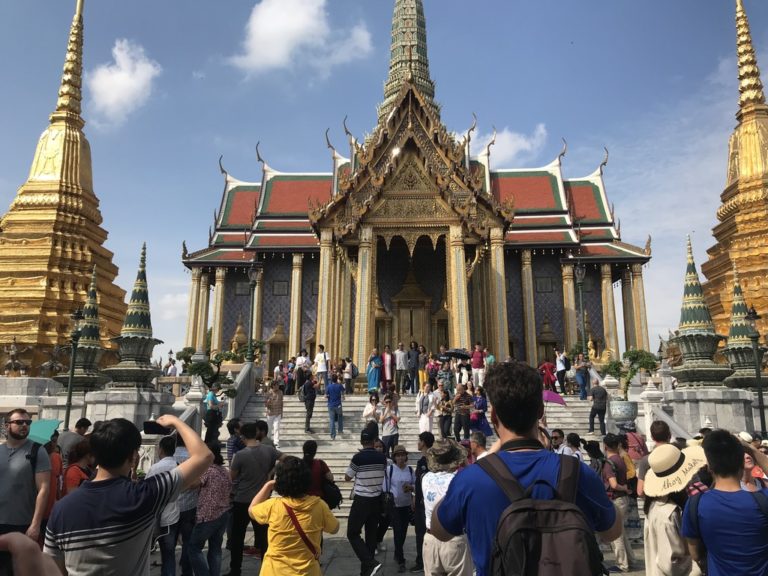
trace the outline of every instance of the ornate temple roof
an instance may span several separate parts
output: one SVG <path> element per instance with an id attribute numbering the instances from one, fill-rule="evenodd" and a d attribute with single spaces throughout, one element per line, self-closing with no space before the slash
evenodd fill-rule
<path id="1" fill-rule="evenodd" d="M 690 235 L 687 239 L 687 261 L 684 290 L 679 327 L 680 334 L 698 334 L 702 333 L 715 334 L 715 329 L 710 312 L 705 302 L 698 272 L 694 260 Z"/>
<path id="2" fill-rule="evenodd" d="M 83 315 L 84 317 L 79 346 L 86 347 L 101 348 L 100 339 L 99 312 L 98 307 L 97 284 L 97 271 L 94 264 L 91 282 L 88 292 L 86 304 L 83 309 Z"/>
<path id="3" fill-rule="evenodd" d="M 749 337 L 751 331 L 751 327 L 745 318 L 748 312 L 748 309 L 743 294 L 735 266 L 733 271 L 734 275 L 733 302 L 731 312 L 731 320 L 727 342 L 727 348 L 746 347 L 751 347 L 751 341 Z"/>
<path id="4" fill-rule="evenodd" d="M 225 173 L 225 189 L 207 249 L 182 256 L 186 266 L 238 264 L 252 260 L 243 251 L 316 251 L 320 248 L 314 220 L 343 209 L 352 190 L 363 185 L 373 172 L 367 165 L 377 158 L 391 166 L 386 174 L 393 175 L 399 160 L 380 156 L 393 145 L 394 138 L 405 138 L 418 122 L 435 134 L 426 140 L 442 143 L 446 151 L 442 156 L 461 175 L 453 177 L 467 182 L 476 199 L 498 214 L 500 207 L 514 207 L 514 218 L 507 228 L 505 239 L 507 246 L 515 248 L 554 248 L 577 253 L 579 257 L 599 261 L 644 263 L 650 259 L 650 242 L 644 249 L 621 242 L 620 228 L 607 197 L 602 175 L 608 156 L 593 173 L 581 178 L 563 177 L 562 162 L 566 149 L 551 163 L 540 168 L 495 169 L 491 168 L 491 145 L 474 158 L 470 148 L 472 127 L 463 142 L 459 142 L 441 123 L 428 61 L 424 12 L 421 0 L 395 0 L 390 64 L 377 126 L 362 145 L 344 126 L 350 141 L 350 160 L 341 156 L 328 140 L 332 155 L 332 170 L 325 173 L 282 173 L 268 165 L 257 151 L 262 168 L 262 182 L 247 183 L 235 179 Z M 357 202 L 355 210 L 370 211 L 370 206 Z M 420 118 L 414 110 L 423 112 Z"/>
<path id="5" fill-rule="evenodd" d="M 138 271 L 131 295 L 125 319 L 121 333 L 121 337 L 153 338 L 146 272 L 146 243 L 143 243 Z"/>

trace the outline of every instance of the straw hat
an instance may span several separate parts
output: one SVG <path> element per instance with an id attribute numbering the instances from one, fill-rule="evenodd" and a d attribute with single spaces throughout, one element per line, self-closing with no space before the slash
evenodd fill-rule
<path id="1" fill-rule="evenodd" d="M 465 449 L 452 439 L 437 439 L 428 451 L 426 456 L 428 467 L 431 472 L 436 472 L 445 471 L 450 472 L 454 471 L 467 462 L 467 453 Z"/>
<path id="2" fill-rule="evenodd" d="M 403 454 L 407 455 L 408 453 L 406 447 L 403 445 L 396 445 L 393 450 L 393 457 L 399 454 Z"/>
<path id="3" fill-rule="evenodd" d="M 699 446 L 692 446 L 685 448 L 681 451 L 672 444 L 664 444 L 655 448 L 648 457 L 650 467 L 645 478 L 644 492 L 651 497 L 658 497 L 684 490 L 686 486 L 698 471 L 707 464 L 704 450 Z"/>

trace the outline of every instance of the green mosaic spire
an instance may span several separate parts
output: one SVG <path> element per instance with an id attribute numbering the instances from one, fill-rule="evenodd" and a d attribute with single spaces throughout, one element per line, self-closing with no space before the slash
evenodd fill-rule
<path id="1" fill-rule="evenodd" d="M 128 337 L 153 338 L 146 274 L 146 243 L 144 243 L 142 249 L 139 268 L 130 299 L 123 327 L 121 333 L 121 337 Z"/>
<path id="2" fill-rule="evenodd" d="M 734 264 L 734 280 L 733 299 L 731 315 L 731 321 L 727 344 L 728 348 L 737 347 L 751 347 L 751 341 L 749 337 L 751 330 L 749 323 L 745 320 L 748 310 L 739 281 L 736 269 Z"/>
<path id="3" fill-rule="evenodd" d="M 435 113 L 439 115 L 439 107 L 434 103 L 435 85 L 430 76 L 427 43 L 426 23 L 422 0 L 396 0 L 393 19 L 391 41 L 391 54 L 388 78 L 385 84 L 384 93 L 385 98 L 379 109 L 379 123 L 383 124 L 395 105 L 397 97 L 405 81 L 410 81 L 420 92 Z"/>
<path id="4" fill-rule="evenodd" d="M 693 256 L 692 246 L 690 236 L 687 237 L 687 265 L 685 278 L 683 299 L 679 327 L 680 334 L 704 333 L 714 334 L 715 330 L 711 315 L 704 299 L 702 287 Z"/>
<path id="5" fill-rule="evenodd" d="M 97 271 L 95 265 L 92 272 L 92 277 L 87 297 L 86 305 L 83 310 L 84 317 L 79 346 L 86 347 L 100 348 L 99 315 L 97 292 Z"/>

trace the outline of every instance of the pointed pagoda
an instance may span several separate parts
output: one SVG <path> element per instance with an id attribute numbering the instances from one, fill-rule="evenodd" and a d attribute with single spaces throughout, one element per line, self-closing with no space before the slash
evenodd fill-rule
<path id="1" fill-rule="evenodd" d="M 714 358 L 718 345 L 725 337 L 716 333 L 714 324 L 704 298 L 699 276 L 694 259 L 690 235 L 687 239 L 686 271 L 679 327 L 674 336 L 670 341 L 678 346 L 683 356 L 683 363 L 671 371 L 681 387 L 700 386 L 722 386 L 722 381 L 734 371 L 727 366 L 715 363 Z"/>
<path id="2" fill-rule="evenodd" d="M 112 340 L 118 345 L 120 363 L 103 371 L 113 377 L 109 388 L 150 388 L 152 378 L 160 375 L 161 371 L 152 364 L 152 353 L 155 346 L 164 342 L 153 337 L 146 272 L 146 243 L 144 243 L 141 252 L 139 267 L 120 335 Z"/>
<path id="3" fill-rule="evenodd" d="M 98 199 L 93 190 L 90 146 L 82 130 L 85 123 L 81 115 L 83 28 L 83 0 L 77 0 L 75 15 L 72 22 L 56 107 L 50 118 L 50 123 L 40 137 L 27 180 L 18 190 L 9 210 L 0 220 L 0 342 L 10 342 L 15 336 L 18 342 L 32 349 L 30 361 L 33 373 L 46 356 L 45 351 L 57 344 L 65 344 L 69 336 L 68 318 L 75 308 L 84 305 L 93 266 L 98 268 L 97 286 L 101 297 L 101 314 L 105 329 L 100 336 L 102 347 L 113 348 L 108 339 L 118 334 L 125 312 L 124 291 L 113 283 L 119 269 L 112 263 L 113 254 L 103 246 L 108 234 L 103 228 Z"/>
<path id="4" fill-rule="evenodd" d="M 736 371 L 724 382 L 731 387 L 746 388 L 755 386 L 755 366 L 753 356 L 752 342 L 749 336 L 752 329 L 746 318 L 748 307 L 742 289 L 738 273 L 735 264 L 732 271 L 734 280 L 730 325 L 727 342 L 724 352 L 731 366 Z"/>
<path id="5" fill-rule="evenodd" d="M 701 267 L 708 281 L 702 286 L 717 329 L 723 332 L 728 329 L 734 291 L 734 266 L 739 269 L 741 285 L 750 301 L 759 312 L 768 312 L 768 284 L 762 281 L 768 265 L 768 227 L 764 226 L 768 218 L 768 113 L 762 81 L 743 0 L 736 0 L 736 21 L 739 91 L 739 106 L 736 116 L 738 123 L 730 139 L 726 186 L 721 195 L 721 204 L 717 211 L 718 223 L 713 230 L 716 244 L 708 250 L 709 260 Z M 766 333 L 768 315 L 763 314 L 764 319 L 759 323 L 759 332 Z"/>

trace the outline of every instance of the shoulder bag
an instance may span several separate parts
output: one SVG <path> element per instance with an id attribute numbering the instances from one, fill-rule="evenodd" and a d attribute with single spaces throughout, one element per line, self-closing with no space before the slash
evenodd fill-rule
<path id="1" fill-rule="evenodd" d="M 315 560 L 319 562 L 320 554 L 308 537 L 300 525 L 292 508 L 290 507 L 283 501 L 283 504 L 295 529 Z"/>

